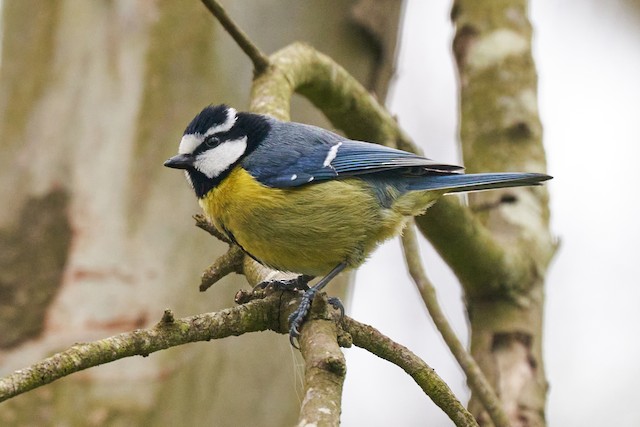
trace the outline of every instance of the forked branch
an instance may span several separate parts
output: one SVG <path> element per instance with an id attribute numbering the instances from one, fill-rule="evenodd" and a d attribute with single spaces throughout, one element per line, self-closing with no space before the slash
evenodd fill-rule
<path id="1" fill-rule="evenodd" d="M 82 370 L 132 356 L 146 356 L 157 351 L 193 342 L 207 341 L 250 332 L 272 330 L 282 334 L 288 332 L 286 317 L 293 309 L 294 294 L 274 292 L 263 298 L 254 299 L 242 305 L 214 313 L 208 313 L 177 319 L 167 309 L 158 324 L 148 329 L 140 329 L 93 342 L 77 344 L 42 361 L 0 379 L 0 402 Z M 305 375 L 307 382 L 315 386 L 313 392 L 307 388 L 305 400 L 300 415 L 300 421 L 316 422 L 320 425 L 335 424 L 339 418 L 342 384 L 346 370 L 342 354 L 335 343 L 336 331 L 336 319 L 317 312 L 318 308 L 314 307 L 314 314 L 323 317 L 306 325 L 300 337 L 301 351 L 307 363 Z M 373 328 L 344 317 L 344 330 L 353 335 L 353 343 L 397 365 L 411 375 L 431 399 L 449 415 L 457 426 L 476 426 L 474 419 L 448 388 L 442 379 L 425 363 L 407 349 L 394 342 Z M 330 408 L 330 415 L 317 408 Z"/>

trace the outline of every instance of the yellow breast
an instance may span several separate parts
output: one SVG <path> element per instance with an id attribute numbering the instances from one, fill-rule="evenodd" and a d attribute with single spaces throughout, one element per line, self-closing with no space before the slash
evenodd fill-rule
<path id="1" fill-rule="evenodd" d="M 394 210 L 381 208 L 373 192 L 367 189 L 366 184 L 356 178 L 328 181 L 287 189 L 266 187 L 258 182 L 244 169 L 237 167 L 215 188 L 199 201 L 204 212 L 220 231 L 231 233 L 240 246 L 255 258 L 271 268 L 316 276 L 324 275 L 341 262 L 347 262 L 350 267 L 357 267 L 380 242 L 398 233 L 404 225 L 405 218 Z"/>

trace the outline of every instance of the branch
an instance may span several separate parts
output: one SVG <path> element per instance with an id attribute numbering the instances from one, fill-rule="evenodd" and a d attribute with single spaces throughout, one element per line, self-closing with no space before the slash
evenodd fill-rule
<path id="1" fill-rule="evenodd" d="M 218 239 L 228 244 L 233 244 L 226 236 L 219 232 L 211 222 L 209 222 L 203 214 L 197 214 L 192 217 L 196 223 L 195 225 L 199 228 L 207 232 Z"/>
<path id="2" fill-rule="evenodd" d="M 242 267 L 242 262 L 245 255 L 241 248 L 233 243 L 225 254 L 220 257 L 209 267 L 202 273 L 201 282 L 199 289 L 202 293 L 222 278 L 231 273 L 236 273 L 240 274 L 243 272 Z"/>
<path id="3" fill-rule="evenodd" d="M 454 272 L 463 285 L 468 298 L 481 298 L 487 295 L 493 295 L 505 290 L 505 283 L 512 292 L 517 291 L 519 286 L 527 282 L 531 272 L 530 265 L 531 261 L 524 253 L 517 251 L 509 251 L 493 237 L 489 230 L 482 224 L 477 216 L 468 208 L 462 208 L 456 196 L 442 198 L 423 215 L 415 219 L 421 232 L 433 245 L 437 251 Z"/>
<path id="4" fill-rule="evenodd" d="M 201 0 L 207 8 L 222 25 L 238 45 L 252 61 L 254 66 L 254 73 L 257 75 L 263 73 L 270 65 L 268 57 L 262 53 L 252 41 L 248 37 L 245 32 L 240 29 L 230 17 L 220 3 L 216 0 Z"/>
<path id="5" fill-rule="evenodd" d="M 33 389 L 49 383 L 75 372 L 135 355 L 146 356 L 157 351 L 197 341 L 206 341 L 258 331 L 271 330 L 282 333 L 287 332 L 286 318 L 282 318 L 280 313 L 283 300 L 279 293 L 275 293 L 265 298 L 252 301 L 246 304 L 214 313 L 201 314 L 176 320 L 168 309 L 158 324 L 151 328 L 132 331 L 93 342 L 77 344 L 64 351 L 43 360 L 25 369 L 19 370 L 8 376 L 0 379 L 0 402 Z"/>
<path id="6" fill-rule="evenodd" d="M 254 299 L 234 308 L 174 320 L 173 313 L 167 309 L 158 324 L 151 328 L 132 331 L 90 343 L 77 344 L 40 362 L 0 379 L 0 402 L 84 369 L 136 355 L 146 356 L 157 351 L 197 341 L 207 341 L 250 332 L 270 330 L 280 333 L 288 333 L 287 317 L 295 307 L 296 294 L 273 292 L 261 299 Z M 337 343 L 336 337 L 343 346 L 350 346 L 349 336 L 338 335 L 334 312 L 327 313 L 327 304 L 325 298 L 315 298 L 311 313 L 312 319 L 303 325 L 300 338 L 301 352 L 306 361 L 305 380 L 306 392 L 300 415 L 300 426 L 315 422 L 319 425 L 336 424 L 340 415 L 342 385 L 346 371 L 345 361 Z M 397 344 L 373 328 L 345 317 L 341 326 L 353 340 L 354 344 L 398 366 L 408 373 L 431 399 L 459 426 L 473 426 L 477 424 L 444 382 L 429 366 L 403 346 Z M 330 409 L 328 413 L 320 408 Z"/>
<path id="7" fill-rule="evenodd" d="M 346 361 L 337 341 L 337 328 L 335 320 L 318 320 L 305 325 L 302 330 L 299 342 L 301 352 L 305 361 L 305 392 L 300 411 L 298 426 L 319 425 L 332 425 L 336 426 L 340 424 L 341 402 L 343 384 L 346 374 Z"/>
<path id="8" fill-rule="evenodd" d="M 360 323 L 345 316 L 342 328 L 352 336 L 353 344 L 366 350 L 398 366 L 411 376 L 414 380 L 438 407 L 442 409 L 457 426 L 479 426 L 473 417 L 455 396 L 444 381 L 439 377 L 433 369 L 407 348 L 393 341 L 374 328 Z"/>
<path id="9" fill-rule="evenodd" d="M 269 114 L 284 120 L 289 120 L 289 102 L 294 93 L 299 93 L 307 98 L 326 115 L 333 125 L 344 131 L 349 137 L 391 145 L 395 145 L 401 134 L 396 122 L 368 91 L 343 68 L 327 56 L 300 42 L 290 45 L 271 55 L 271 66 L 265 73 L 254 80 L 251 96 L 251 111 Z"/>
<path id="10" fill-rule="evenodd" d="M 278 292 L 273 292 L 264 298 L 255 299 L 237 307 L 175 320 L 171 310 L 165 310 L 160 322 L 151 328 L 132 331 L 89 343 L 77 344 L 42 361 L 0 379 L 0 402 L 82 370 L 128 357 L 139 355 L 145 357 L 157 351 L 193 342 L 207 341 L 250 332 L 270 330 L 280 333 L 288 333 L 287 316 L 293 311 L 295 294 Z M 320 425 L 337 425 L 339 420 L 342 385 L 346 371 L 345 361 L 336 341 L 337 331 L 335 319 L 336 313 L 326 314 L 327 304 L 325 299 L 316 297 L 312 309 L 313 321 L 305 323 L 300 336 L 301 351 L 306 362 L 305 382 L 306 391 L 300 417 L 300 425 L 306 425 L 310 422 Z M 464 420 L 465 409 L 455 398 L 442 380 L 422 361 L 406 349 L 394 343 L 369 326 L 364 325 L 345 317 L 345 329 L 353 335 L 358 345 L 396 364 L 409 373 L 434 401 L 455 419 Z M 471 423 L 455 422 L 460 426 L 476 425 Z M 341 339 L 344 346 L 347 339 Z"/>
<path id="11" fill-rule="evenodd" d="M 556 244 L 549 228 L 548 192 L 546 187 L 530 187 L 469 194 L 469 202 L 495 244 L 484 256 L 477 257 L 478 248 L 472 244 L 469 248 L 458 246 L 461 258 L 475 259 L 478 275 L 469 274 L 465 280 L 470 326 L 470 350 L 496 389 L 512 424 L 545 425 L 544 410 L 547 388 L 542 351 L 543 333 L 544 280 L 548 265 L 555 252 Z M 529 0 L 479 2 L 472 0 L 455 0 L 451 16 L 456 29 L 453 46 L 460 82 L 460 136 L 465 163 L 469 171 L 506 170 L 547 171 L 537 101 L 537 78 L 532 49 L 532 27 L 528 18 Z M 469 405 L 470 410 L 479 418 L 485 418 L 479 396 L 473 392 Z M 488 275 L 495 266 L 499 273 L 495 276 Z M 477 261 L 489 261 L 484 267 Z"/>
<path id="12" fill-rule="evenodd" d="M 508 418 L 502 408 L 498 397 L 476 362 L 461 343 L 446 318 L 437 300 L 436 291 L 426 275 L 421 262 L 417 238 L 413 227 L 410 223 L 405 230 L 402 239 L 404 253 L 409 271 L 412 278 L 419 290 L 425 304 L 438 330 L 442 335 L 450 350 L 466 374 L 469 385 L 473 392 L 477 394 L 495 425 L 499 427 L 509 427 L 510 423 Z"/>

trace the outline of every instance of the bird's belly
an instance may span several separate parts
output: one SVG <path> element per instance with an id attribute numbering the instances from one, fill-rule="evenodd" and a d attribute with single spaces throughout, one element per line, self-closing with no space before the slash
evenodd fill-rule
<path id="1" fill-rule="evenodd" d="M 347 262 L 349 267 L 355 267 L 362 263 L 378 244 L 398 233 L 405 224 L 405 218 L 391 209 L 382 209 L 374 194 L 366 189 L 359 179 L 334 180 L 288 189 L 269 188 L 257 183 L 246 171 L 237 168 L 220 185 L 209 192 L 200 202 L 204 211 L 218 228 L 230 234 L 245 251 L 265 265 L 275 269 L 317 276 L 324 275 L 341 262 Z"/>

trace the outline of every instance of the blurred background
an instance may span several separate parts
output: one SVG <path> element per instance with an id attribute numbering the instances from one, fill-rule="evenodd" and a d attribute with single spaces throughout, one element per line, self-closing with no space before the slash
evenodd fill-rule
<path id="1" fill-rule="evenodd" d="M 200 272 L 225 249 L 194 227 L 189 217 L 199 209 L 183 178 L 160 166 L 175 151 L 184 126 L 204 104 L 224 102 L 246 109 L 251 72 L 248 61 L 199 2 L 141 1 L 100 2 L 3 0 L 0 78 L 0 374 L 6 374 L 79 341 L 92 340 L 155 323 L 167 306 L 181 316 L 227 307 L 245 279 L 231 276 L 203 295 L 196 291 Z M 534 55 L 539 76 L 539 104 L 551 183 L 552 228 L 562 243 L 548 274 L 544 345 L 550 391 L 546 413 L 550 425 L 639 426 L 640 409 L 634 404 L 639 373 L 640 275 L 636 244 L 640 240 L 639 213 L 634 184 L 640 182 L 636 161 L 640 156 L 640 5 L 634 0 L 532 0 L 530 9 L 534 30 Z M 285 337 L 267 333 L 196 344 L 79 373 L 0 406 L 0 425 L 122 425 L 264 425 L 292 425 L 301 395 L 299 360 Z M 370 34 L 346 18 L 347 1 L 224 1 L 231 14 L 268 54 L 296 40 L 304 40 L 329 54 L 383 98 L 402 126 L 431 158 L 460 163 L 457 139 L 457 82 L 452 54 L 451 2 L 408 0 L 385 22 L 400 21 L 401 34 L 397 52 L 392 37 L 372 47 Z M 397 239 L 382 246 L 360 271 L 347 308 L 351 317 L 374 326 L 418 354 L 446 380 L 458 397 L 469 399 L 463 376 L 431 322 L 403 264 Z M 359 349 L 346 349 L 348 371 L 341 419 L 344 426 L 452 425 L 401 370 Z M 462 338 L 468 337 L 460 287 L 451 273 L 425 241 L 422 254 L 447 315 Z M 293 119 L 327 125 L 308 103 L 297 98 L 293 106 Z M 395 75 L 386 75 L 385 62 L 398 58 Z"/>

